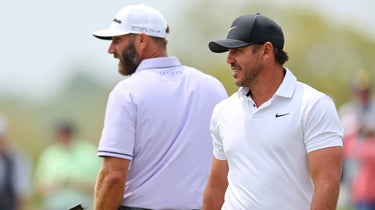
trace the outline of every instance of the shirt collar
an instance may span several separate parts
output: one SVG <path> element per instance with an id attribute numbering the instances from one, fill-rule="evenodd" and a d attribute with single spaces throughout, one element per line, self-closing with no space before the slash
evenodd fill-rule
<path id="1" fill-rule="evenodd" d="M 285 75 L 283 80 L 281 84 L 275 94 L 275 95 L 283 97 L 288 97 L 288 98 L 292 97 L 293 94 L 297 84 L 297 80 L 295 76 L 293 74 L 288 68 L 284 67 L 285 71 Z"/>
<path id="2" fill-rule="evenodd" d="M 156 70 L 161 69 L 178 66 L 181 66 L 181 64 L 177 58 L 178 57 L 160 57 L 156 58 L 151 58 L 142 60 L 138 67 L 137 66 L 136 72 L 148 69 Z"/>

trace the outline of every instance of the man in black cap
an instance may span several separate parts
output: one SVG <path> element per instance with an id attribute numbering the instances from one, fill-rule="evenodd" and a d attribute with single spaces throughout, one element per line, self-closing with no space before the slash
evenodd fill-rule
<path id="1" fill-rule="evenodd" d="M 284 37 L 281 27 L 269 18 L 259 14 L 242 15 L 235 19 L 228 32 L 227 39 L 209 42 L 209 50 L 218 53 L 228 51 L 227 62 L 231 67 L 236 85 L 240 87 L 238 91 L 215 107 L 212 117 L 210 126 L 214 148 L 213 152 L 214 156 L 210 176 L 205 191 L 203 209 L 208 210 L 223 209 L 227 210 L 238 209 L 269 209 L 294 210 L 319 209 L 332 210 L 336 209 L 341 173 L 342 147 L 342 138 L 343 132 L 334 103 L 330 97 L 303 83 L 299 82 L 289 69 L 283 66 L 288 59 L 288 55 L 284 50 Z"/>

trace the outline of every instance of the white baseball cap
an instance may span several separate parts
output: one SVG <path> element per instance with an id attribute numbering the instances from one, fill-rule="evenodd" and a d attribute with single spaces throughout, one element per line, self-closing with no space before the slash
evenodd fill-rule
<path id="1" fill-rule="evenodd" d="M 127 6 L 120 10 L 117 14 L 109 28 L 93 32 L 94 36 L 100 39 L 111 40 L 115 36 L 119 36 L 129 34 L 139 34 L 143 33 L 152 36 L 156 37 L 165 38 L 167 34 L 166 30 L 167 28 L 167 23 L 161 13 L 155 9 L 150 7 L 143 4 L 133 5 Z"/>

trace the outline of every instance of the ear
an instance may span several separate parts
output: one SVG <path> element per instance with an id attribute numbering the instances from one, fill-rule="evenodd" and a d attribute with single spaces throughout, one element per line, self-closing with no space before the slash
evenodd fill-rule
<path id="1" fill-rule="evenodd" d="M 264 54 L 268 54 L 273 53 L 273 47 L 272 43 L 268 42 L 267 42 L 263 45 L 264 49 Z"/>
<path id="2" fill-rule="evenodd" d="M 266 42 L 265 44 L 264 42 L 263 49 L 263 57 L 267 59 L 271 57 L 273 57 L 273 46 L 271 42 Z"/>
<path id="3" fill-rule="evenodd" d="M 148 44 L 150 37 L 147 35 L 143 33 L 141 34 L 139 34 L 138 37 L 137 44 L 138 44 L 140 49 L 142 50 L 146 48 Z"/>

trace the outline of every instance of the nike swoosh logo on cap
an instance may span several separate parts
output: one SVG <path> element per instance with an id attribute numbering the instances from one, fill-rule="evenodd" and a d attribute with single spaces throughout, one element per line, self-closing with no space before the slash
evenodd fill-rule
<path id="1" fill-rule="evenodd" d="M 229 28 L 228 32 L 238 27 L 236 26 L 232 26 L 234 27 Z"/>

